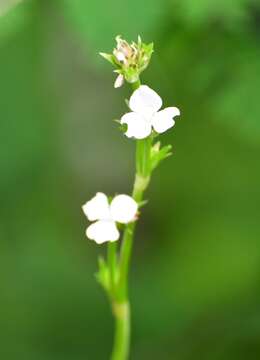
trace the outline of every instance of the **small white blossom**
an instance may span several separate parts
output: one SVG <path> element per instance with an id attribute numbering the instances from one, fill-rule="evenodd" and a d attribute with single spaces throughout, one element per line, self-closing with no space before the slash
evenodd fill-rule
<path id="1" fill-rule="evenodd" d="M 91 221 L 96 221 L 87 228 L 86 233 L 87 237 L 92 240 L 99 244 L 109 241 L 113 242 L 114 241 L 118 240 L 120 235 L 115 222 L 126 224 L 135 220 L 136 215 L 138 207 L 137 203 L 129 196 L 124 194 L 118 195 L 112 200 L 111 204 L 109 204 L 107 196 L 104 194 L 99 192 L 89 201 L 85 203 L 82 207 L 83 211 L 87 218 Z"/>
<path id="2" fill-rule="evenodd" d="M 125 134 L 128 137 L 133 137 L 137 139 L 143 139 L 149 136 L 153 129 L 158 133 L 162 133 L 174 126 L 175 122 L 173 119 L 176 116 L 180 115 L 180 110 L 176 107 L 169 107 L 159 111 L 162 105 L 162 100 L 160 96 L 152 89 L 145 85 L 141 85 L 138 89 L 134 91 L 130 98 L 129 106 L 132 112 L 127 113 L 121 117 L 121 124 L 127 124 L 128 128 Z"/>

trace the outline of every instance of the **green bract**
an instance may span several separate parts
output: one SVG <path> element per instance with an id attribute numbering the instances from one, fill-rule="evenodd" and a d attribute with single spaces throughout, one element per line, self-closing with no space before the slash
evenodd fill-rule
<path id="1" fill-rule="evenodd" d="M 130 44 L 125 40 L 120 37 L 122 36 L 116 36 L 117 47 L 114 49 L 112 54 L 100 53 L 100 55 L 110 62 L 116 68 L 115 72 L 122 75 L 127 82 L 132 83 L 136 82 L 139 78 L 139 75 L 145 70 L 149 63 L 153 52 L 153 43 L 146 44 L 142 42 L 142 41 L 139 35 L 137 43 L 133 42 Z"/>

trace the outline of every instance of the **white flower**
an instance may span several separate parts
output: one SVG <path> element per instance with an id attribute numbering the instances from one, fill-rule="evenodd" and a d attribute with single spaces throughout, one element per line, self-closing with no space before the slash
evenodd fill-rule
<path id="1" fill-rule="evenodd" d="M 87 237 L 92 240 L 99 244 L 109 241 L 114 241 L 118 240 L 120 235 L 115 222 L 126 224 L 133 221 L 137 212 L 138 206 L 137 204 L 130 196 L 121 194 L 116 196 L 112 201 L 110 205 L 107 197 L 105 194 L 99 192 L 89 201 L 85 203 L 82 207 L 84 213 L 90 221 L 96 221 L 87 228 L 86 233 Z"/>
<path id="2" fill-rule="evenodd" d="M 152 89 L 145 85 L 141 85 L 138 89 L 134 91 L 130 98 L 129 105 L 132 112 L 127 113 L 121 117 L 121 124 L 127 124 L 128 128 L 125 134 L 128 137 L 133 137 L 137 139 L 142 139 L 148 137 L 151 133 L 153 128 L 157 133 L 162 133 L 174 126 L 175 122 L 173 119 L 173 117 L 180 115 L 180 110 L 176 107 L 169 107 L 159 111 L 162 105 L 162 100 L 160 96 Z"/>

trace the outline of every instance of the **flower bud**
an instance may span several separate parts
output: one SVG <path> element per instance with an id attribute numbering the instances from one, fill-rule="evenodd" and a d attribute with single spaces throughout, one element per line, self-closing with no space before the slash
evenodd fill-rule
<path id="1" fill-rule="evenodd" d="M 116 39 L 117 43 L 117 47 L 114 49 L 113 53 L 118 61 L 123 63 L 126 64 L 129 59 L 133 56 L 134 50 L 128 43 L 119 36 L 117 36 Z"/>
<path id="2" fill-rule="evenodd" d="M 124 78 L 127 82 L 132 83 L 138 81 L 141 72 L 145 70 L 148 65 L 150 61 L 151 56 L 153 52 L 153 43 L 147 44 L 143 43 L 139 35 L 137 43 L 133 42 L 130 44 L 119 36 L 117 36 L 116 39 L 117 45 L 112 54 L 100 53 L 101 57 L 102 56 L 116 67 L 116 72 L 123 76 L 118 76 L 115 82 L 115 87 L 122 86 L 123 80 Z"/>
<path id="3" fill-rule="evenodd" d="M 124 82 L 124 78 L 122 74 L 119 74 L 116 79 L 114 84 L 114 88 L 118 88 L 122 86 Z"/>

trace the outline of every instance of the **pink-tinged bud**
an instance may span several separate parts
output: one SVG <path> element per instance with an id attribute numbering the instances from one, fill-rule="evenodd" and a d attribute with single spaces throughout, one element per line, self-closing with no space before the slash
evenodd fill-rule
<path id="1" fill-rule="evenodd" d="M 153 50 L 153 43 L 147 44 L 142 42 L 140 37 L 138 37 L 138 41 L 136 44 L 135 42 L 129 43 L 125 40 L 118 36 L 116 38 L 116 46 L 113 50 L 113 54 L 101 53 L 99 54 L 112 64 L 112 65 L 116 67 L 116 71 L 118 74 L 122 74 L 124 78 L 127 82 L 132 83 L 138 81 L 140 74 L 145 70 L 149 63 Z M 120 76 L 116 81 L 114 85 L 116 87 L 122 86 L 122 80 Z"/>
<path id="2" fill-rule="evenodd" d="M 133 54 L 133 49 L 128 43 L 128 42 L 120 38 L 122 37 L 118 36 L 116 38 L 117 43 L 117 47 L 118 48 L 114 49 L 123 54 L 125 58 L 130 58 Z"/>

